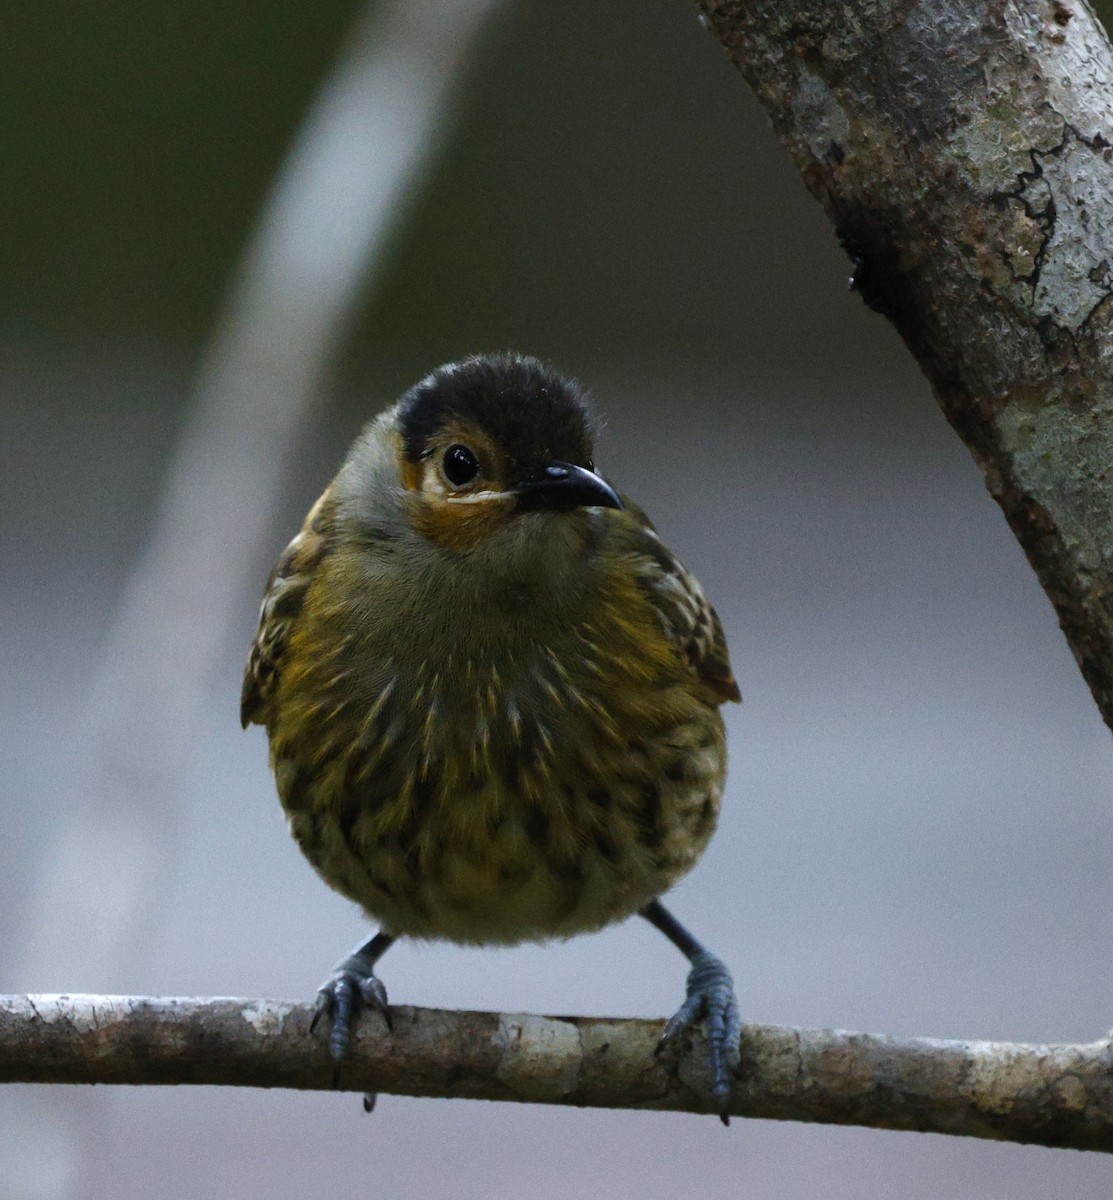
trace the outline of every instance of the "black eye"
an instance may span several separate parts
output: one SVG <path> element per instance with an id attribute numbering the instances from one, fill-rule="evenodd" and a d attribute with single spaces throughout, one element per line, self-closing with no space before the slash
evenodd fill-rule
<path id="1" fill-rule="evenodd" d="M 479 465 L 475 454 L 465 446 L 458 444 L 454 444 L 445 451 L 443 462 L 444 474 L 451 484 L 458 487 L 466 484 L 472 481 L 478 473 Z"/>

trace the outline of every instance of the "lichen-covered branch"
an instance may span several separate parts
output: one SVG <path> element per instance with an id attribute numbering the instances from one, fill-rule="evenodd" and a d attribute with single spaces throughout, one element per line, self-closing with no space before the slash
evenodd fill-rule
<path id="1" fill-rule="evenodd" d="M 395 1007 L 392 1032 L 373 1014 L 362 1019 L 354 1052 L 336 1076 L 323 1037 L 310 1034 L 311 1007 L 274 1001 L 234 999 L 180 999 L 73 995 L 0 997 L 0 1082 L 155 1084 L 206 1084 L 352 1091 L 687 1112 L 708 1111 L 707 1090 L 693 1073 L 706 1056 L 696 1053 L 665 1063 L 653 1057 L 663 1021 L 463 1012 Z M 895 1038 L 855 1033 L 746 1026 L 742 1038 L 742 1062 L 731 1111 L 737 1115 L 935 1132 L 1113 1152 L 1113 1046 L 1108 1039 L 1087 1045 L 1050 1046 Z"/>
<path id="2" fill-rule="evenodd" d="M 946 416 L 971 449 L 1048 594 L 1106 721 L 1113 727 L 1113 186 L 1113 55 L 1102 28 L 1083 0 L 696 0 L 711 26 L 765 106 L 810 190 L 822 201 L 855 265 L 854 278 L 866 302 L 892 319 L 931 381 Z"/>

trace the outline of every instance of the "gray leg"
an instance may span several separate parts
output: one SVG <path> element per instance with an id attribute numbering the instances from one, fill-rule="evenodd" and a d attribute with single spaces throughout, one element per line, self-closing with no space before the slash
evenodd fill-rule
<path id="1" fill-rule="evenodd" d="M 669 938 L 692 963 L 687 979 L 685 1001 L 666 1026 L 659 1049 L 673 1041 L 680 1032 L 705 1019 L 709 1051 L 712 1091 L 720 1117 L 724 1124 L 729 1124 L 729 1104 L 731 1096 L 731 1073 L 737 1062 L 741 1023 L 731 975 L 726 965 L 692 936 L 658 900 L 654 900 L 639 913 Z"/>
<path id="2" fill-rule="evenodd" d="M 311 1031 L 315 1030 L 323 1016 L 332 1016 L 333 1022 L 329 1043 L 331 1056 L 338 1065 L 350 1049 L 353 1021 L 361 1006 L 373 1008 L 382 1013 L 389 1029 L 391 1022 L 386 990 L 374 972 L 374 966 L 395 940 L 392 934 L 381 931 L 344 959 L 318 990 L 316 1007 L 311 1024 Z"/>

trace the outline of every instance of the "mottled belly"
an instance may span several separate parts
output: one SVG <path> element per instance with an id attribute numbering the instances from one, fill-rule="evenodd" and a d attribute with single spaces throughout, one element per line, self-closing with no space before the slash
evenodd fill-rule
<path id="1" fill-rule="evenodd" d="M 666 890 L 697 861 L 717 821 L 725 768 L 724 728 L 716 710 L 682 705 L 683 719 L 662 725 L 659 719 L 639 738 L 616 722 L 605 740 L 593 725 L 591 736 L 554 745 L 526 735 L 473 755 L 457 746 L 451 754 L 424 753 L 401 738 L 402 755 L 370 766 L 356 755 L 303 764 L 276 752 L 275 774 L 294 838 L 326 883 L 359 904 L 390 933 L 474 943 L 508 943 L 573 935 L 626 917 Z"/>

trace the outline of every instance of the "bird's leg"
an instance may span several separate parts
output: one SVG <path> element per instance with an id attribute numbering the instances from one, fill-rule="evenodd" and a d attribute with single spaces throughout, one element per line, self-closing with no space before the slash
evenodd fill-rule
<path id="1" fill-rule="evenodd" d="M 351 1041 L 353 1020 L 361 1005 L 377 1009 L 386 1021 L 388 1028 L 392 1028 L 386 990 L 374 972 L 375 964 L 396 939 L 386 931 L 381 931 L 341 961 L 318 990 L 316 1006 L 310 1029 L 314 1031 L 325 1014 L 334 1018 L 328 1048 L 337 1065 L 348 1053 Z"/>
<path id="2" fill-rule="evenodd" d="M 658 1047 L 658 1052 L 673 1041 L 678 1034 L 702 1019 L 706 1019 L 712 1091 L 720 1117 L 724 1124 L 729 1124 L 729 1104 L 731 1096 L 731 1075 L 738 1062 L 741 1021 L 731 974 L 723 962 L 705 948 L 657 899 L 641 910 L 640 914 L 672 941 L 691 963 L 686 985 L 686 999 L 678 1011 L 668 1022 Z"/>

